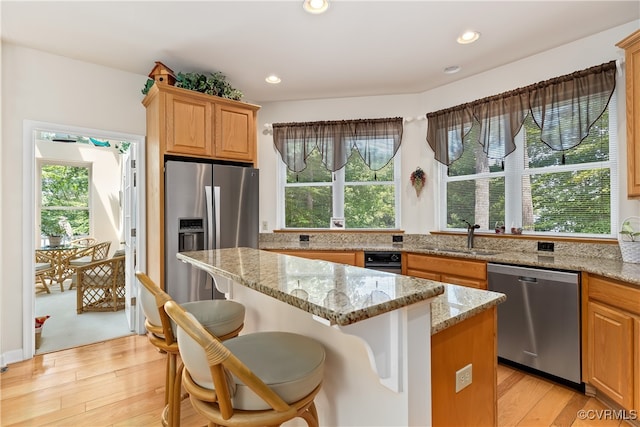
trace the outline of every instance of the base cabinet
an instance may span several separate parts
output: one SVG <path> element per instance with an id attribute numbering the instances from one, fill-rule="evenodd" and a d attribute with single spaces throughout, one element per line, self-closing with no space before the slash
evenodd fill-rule
<path id="1" fill-rule="evenodd" d="M 640 411 L 640 289 L 620 281 L 587 274 L 587 344 L 582 346 L 587 350 L 587 377 L 585 382 L 596 389 L 597 395 L 601 394 L 624 409 Z"/>
<path id="2" fill-rule="evenodd" d="M 633 401 L 633 339 L 634 319 L 630 316 L 598 303 L 590 301 L 588 305 L 589 353 L 589 383 L 624 408 L 631 409 Z"/>
<path id="3" fill-rule="evenodd" d="M 487 281 L 486 262 L 482 261 L 448 257 L 411 253 L 405 253 L 403 261 L 403 274 L 416 277 L 486 290 L 487 288 Z"/>
<path id="4" fill-rule="evenodd" d="M 459 323 L 439 332 L 431 337 L 432 369 L 432 423 L 433 427 L 454 426 L 497 426 L 497 344 L 496 325 L 497 315 L 496 306 Z M 472 383 L 456 393 L 456 372 L 471 364 L 472 374 Z"/>

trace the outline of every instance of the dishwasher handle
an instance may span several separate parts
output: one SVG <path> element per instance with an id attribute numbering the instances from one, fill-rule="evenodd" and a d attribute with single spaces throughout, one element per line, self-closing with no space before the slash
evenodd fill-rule
<path id="1" fill-rule="evenodd" d="M 520 276 L 518 279 L 519 282 L 525 284 L 523 283 L 528 283 L 537 284 L 538 280 L 536 278 L 532 277 L 530 277 Z"/>

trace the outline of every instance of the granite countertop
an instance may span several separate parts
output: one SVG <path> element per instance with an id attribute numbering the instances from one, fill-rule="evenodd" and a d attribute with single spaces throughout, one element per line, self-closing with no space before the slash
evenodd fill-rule
<path id="1" fill-rule="evenodd" d="M 421 301 L 436 297 L 432 301 L 432 335 L 505 300 L 503 294 L 441 283 L 433 281 L 323 261 L 307 259 L 247 248 L 231 248 L 217 250 L 184 252 L 177 254 L 178 258 L 211 273 L 229 279 L 327 320 L 332 324 L 347 325 Z"/>
<path id="2" fill-rule="evenodd" d="M 508 250 L 476 248 L 470 251 L 456 248 L 454 253 L 429 245 L 396 244 L 375 243 L 367 244 L 348 242 L 343 243 L 269 242 L 261 243 L 259 248 L 269 250 L 332 250 L 395 251 L 447 256 L 482 260 L 491 262 L 565 270 L 581 271 L 627 282 L 632 285 L 640 286 L 640 264 L 623 262 L 619 260 L 600 257 L 595 253 L 590 256 L 583 256 L 544 252 L 522 252 Z"/>

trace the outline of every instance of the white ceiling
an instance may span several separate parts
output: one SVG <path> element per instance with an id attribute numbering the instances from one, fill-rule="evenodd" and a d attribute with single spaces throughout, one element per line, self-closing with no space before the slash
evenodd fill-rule
<path id="1" fill-rule="evenodd" d="M 161 61 L 177 72 L 223 72 L 233 86 L 244 92 L 244 99 L 260 104 L 269 101 L 410 93 L 419 93 L 567 43 L 640 18 L 640 1 L 378 1 L 334 0 L 324 15 L 311 15 L 302 10 L 302 0 L 260 1 L 104 1 L 33 2 L 1 0 L 1 37 L 5 41 L 142 75 L 148 74 L 156 61 Z M 458 45 L 454 39 L 467 28 L 482 33 L 479 41 L 470 45 Z M 271 72 L 283 78 L 280 85 L 268 85 L 264 79 Z M 443 68 L 458 64 L 463 70 L 453 75 L 443 74 Z"/>

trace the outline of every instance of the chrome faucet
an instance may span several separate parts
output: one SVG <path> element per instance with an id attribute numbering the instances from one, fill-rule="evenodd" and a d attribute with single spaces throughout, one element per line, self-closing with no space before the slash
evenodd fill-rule
<path id="1" fill-rule="evenodd" d="M 469 250 L 473 248 L 473 244 L 474 234 L 475 229 L 479 229 L 480 225 L 476 224 L 472 225 L 472 224 L 465 220 L 463 220 L 467 225 L 467 249 L 470 249 Z"/>

